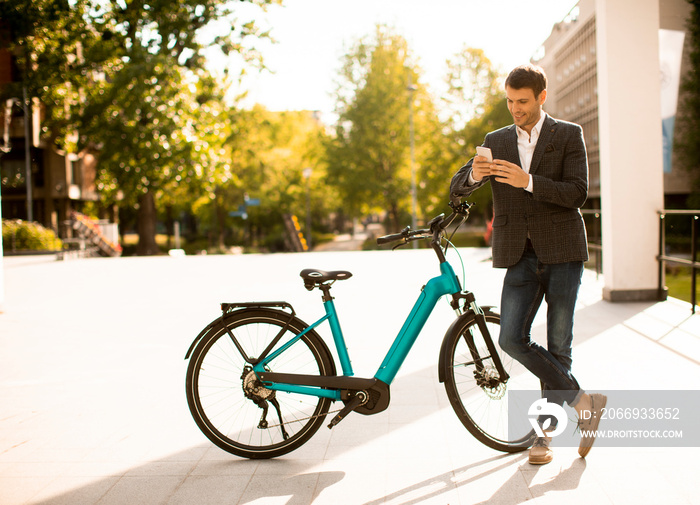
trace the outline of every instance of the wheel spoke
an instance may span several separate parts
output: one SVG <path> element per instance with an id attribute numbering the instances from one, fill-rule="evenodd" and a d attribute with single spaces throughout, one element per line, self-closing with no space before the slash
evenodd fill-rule
<path id="1" fill-rule="evenodd" d="M 246 457 L 273 457 L 289 452 L 306 441 L 321 425 L 330 405 L 330 400 L 306 395 L 275 392 L 264 387 L 231 339 L 229 330 L 251 357 L 261 353 L 289 322 L 289 314 L 266 310 L 254 311 L 242 311 L 226 321 L 228 328 L 220 326 L 199 343 L 192 356 L 188 370 L 187 390 L 190 409 L 199 427 L 207 437 L 224 450 Z M 269 364 L 269 370 L 281 373 L 297 373 L 313 375 L 334 375 L 335 371 L 329 351 L 316 332 L 310 332 Z M 289 326 L 279 345 L 304 329 L 303 323 L 295 319 Z"/>
<path id="2" fill-rule="evenodd" d="M 535 378 L 529 374 L 518 374 L 511 358 L 500 351 L 499 355 L 504 368 L 510 377 L 506 383 L 502 383 L 496 365 L 475 319 L 465 319 L 462 326 L 449 336 L 451 353 L 445 370 L 446 376 L 445 386 L 451 403 L 457 415 L 468 430 L 479 440 L 490 447 L 504 451 L 513 452 L 524 449 L 528 446 L 531 433 L 509 433 L 508 416 L 508 389 L 526 389 L 539 386 Z M 500 318 L 494 314 L 487 314 L 487 326 L 492 339 L 497 340 L 500 329 Z"/>

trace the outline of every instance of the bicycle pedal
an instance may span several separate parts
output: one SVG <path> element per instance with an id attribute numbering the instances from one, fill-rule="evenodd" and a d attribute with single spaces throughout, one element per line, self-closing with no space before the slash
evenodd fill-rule
<path id="1" fill-rule="evenodd" d="M 367 394 L 363 390 L 352 397 L 352 398 L 338 414 L 333 418 L 328 426 L 328 429 L 332 429 L 334 427 L 338 424 L 351 412 L 366 402 L 368 398 Z"/>

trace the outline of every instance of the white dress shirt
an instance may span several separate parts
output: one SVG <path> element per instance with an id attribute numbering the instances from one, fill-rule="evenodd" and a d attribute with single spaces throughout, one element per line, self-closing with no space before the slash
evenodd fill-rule
<path id="1" fill-rule="evenodd" d="M 524 129 L 516 126 L 518 149 L 521 167 L 525 172 L 529 174 L 530 168 L 535 148 L 536 147 L 540 132 L 547 114 L 542 112 L 539 120 L 533 127 L 529 135 Z M 529 175 L 529 183 L 525 190 L 531 193 L 533 192 L 533 176 Z M 477 184 L 470 173 L 468 180 L 469 185 Z"/>
<path id="2" fill-rule="evenodd" d="M 516 126 L 518 141 L 518 151 L 522 169 L 529 174 L 534 151 L 539 137 L 540 132 L 547 113 L 541 112 L 539 121 L 532 128 L 530 135 L 524 130 Z M 533 179 L 532 175 L 529 175 L 529 183 L 525 190 L 531 193 L 533 192 Z"/>

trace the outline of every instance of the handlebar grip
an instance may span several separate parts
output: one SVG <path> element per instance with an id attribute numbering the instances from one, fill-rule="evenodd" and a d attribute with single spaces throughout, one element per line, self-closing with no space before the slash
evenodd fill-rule
<path id="1" fill-rule="evenodd" d="M 394 234 L 378 237 L 376 240 L 377 244 L 380 245 L 385 244 L 399 240 L 405 237 L 402 233 L 396 233 L 398 234 Z"/>
<path id="2" fill-rule="evenodd" d="M 410 232 L 410 226 L 406 226 L 401 232 L 396 234 L 392 234 L 380 237 L 377 238 L 377 244 L 380 245 L 395 241 L 400 240 L 409 236 Z"/>

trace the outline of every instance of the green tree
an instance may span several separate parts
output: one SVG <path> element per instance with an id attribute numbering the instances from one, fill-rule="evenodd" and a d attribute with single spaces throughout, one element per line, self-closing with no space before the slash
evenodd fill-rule
<path id="1" fill-rule="evenodd" d="M 688 0 L 692 7 L 691 13 L 687 23 L 689 42 L 691 48 L 689 57 L 690 63 L 682 83 L 681 105 L 678 109 L 678 125 L 675 146 L 682 166 L 689 171 L 693 180 L 693 186 L 691 196 L 687 204 L 691 208 L 700 208 L 700 143 L 698 139 L 700 135 L 700 0 Z"/>
<path id="2" fill-rule="evenodd" d="M 75 143 L 75 105 L 81 101 L 81 91 L 89 81 L 90 75 L 82 69 L 84 49 L 91 47 L 101 39 L 100 34 L 91 24 L 89 14 L 89 2 L 85 0 L 76 0 L 70 3 L 65 0 L 0 0 L 0 30 L 3 36 L 0 45 L 10 51 L 14 59 L 12 82 L 3 85 L 0 91 L 0 98 L 22 97 L 26 89 L 28 97 L 38 97 L 45 109 L 42 126 L 44 137 L 62 150 Z"/>
<path id="3" fill-rule="evenodd" d="M 232 24 L 229 30 L 210 40 L 226 53 L 246 50 L 243 42 L 246 38 L 264 36 L 252 22 L 241 22 L 238 29 L 233 27 L 233 4 L 224 4 L 219 0 L 186 0 L 174 3 L 164 0 L 149 4 L 134 0 L 121 9 L 115 4 L 100 14 L 103 23 L 118 42 L 109 67 L 110 78 L 93 87 L 90 103 L 84 114 L 86 137 L 92 143 L 99 141 L 100 165 L 104 175 L 100 189 L 104 192 L 123 196 L 122 204 L 138 206 L 139 254 L 155 254 L 156 193 L 175 183 L 189 185 L 196 181 L 215 181 L 226 176 L 225 163 L 221 158 L 221 147 L 211 134 L 221 128 L 216 115 L 210 114 L 210 107 L 221 108 L 212 104 L 224 96 L 212 84 L 204 65 L 201 31 L 216 21 L 229 20 Z M 254 0 L 253 3 L 264 6 L 272 0 Z"/>
<path id="4" fill-rule="evenodd" d="M 259 55 L 250 41 L 267 36 L 254 22 L 236 17 L 237 3 L 227 3 L 222 0 L 183 0 L 175 3 L 165 0 L 112 0 L 96 3 L 85 0 L 21 0 L 1 3 L 1 18 L 12 27 L 11 44 L 24 85 L 46 106 L 49 113 L 45 132 L 59 148 L 76 153 L 90 148 L 98 154 L 100 171 L 99 188 L 105 198 L 122 206 L 138 208 L 139 251 L 143 254 L 155 253 L 156 198 L 159 192 L 177 183 L 186 184 L 209 177 L 209 170 L 218 170 L 217 148 L 206 140 L 208 130 L 218 122 L 207 122 L 211 117 L 201 106 L 221 97 L 209 94 L 210 83 L 203 54 L 208 47 L 217 47 L 226 54 L 238 53 L 248 61 L 259 61 Z M 247 0 L 262 8 L 280 0 Z M 215 25 L 216 35 L 205 37 L 204 31 Z"/>
<path id="5" fill-rule="evenodd" d="M 485 54 L 484 49 L 465 47 L 447 61 L 448 70 L 445 80 L 449 88 L 444 98 L 446 109 L 449 113 L 449 121 L 454 125 L 453 130 L 460 130 L 464 128 L 467 122 L 485 115 L 503 96 L 502 87 L 502 77 Z"/>
<path id="6" fill-rule="evenodd" d="M 444 126 L 445 137 L 438 139 L 432 150 L 432 157 L 435 161 L 429 165 L 432 169 L 421 174 L 421 179 L 429 187 L 428 194 L 438 194 L 441 188 L 446 199 L 450 180 L 454 173 L 474 155 L 476 146 L 481 145 L 487 133 L 512 123 L 512 119 L 507 108 L 503 88 L 503 76 L 495 69 L 483 50 L 465 47 L 452 58 L 448 60 L 448 71 L 446 77 L 448 92 L 445 97 L 445 111 L 448 117 Z M 491 217 L 491 193 L 487 191 L 479 191 L 470 196 L 470 201 L 475 203 L 482 216 L 488 221 Z"/>
<path id="7" fill-rule="evenodd" d="M 307 187 L 310 200 L 311 222 L 313 228 L 317 230 L 325 229 L 324 220 L 331 212 L 337 199 L 335 190 L 327 185 L 327 167 L 324 148 L 327 135 L 324 128 L 313 112 L 303 111 L 269 112 L 265 111 L 265 133 L 268 148 L 258 153 L 257 158 L 259 168 L 253 171 L 248 179 L 251 183 L 258 182 L 250 179 L 255 175 L 260 178 L 259 182 L 261 206 L 256 210 L 259 226 L 268 230 L 265 245 L 268 249 L 278 250 L 282 247 L 284 231 L 282 215 L 287 213 L 297 215 L 301 223 L 306 222 L 306 207 Z M 311 177 L 307 180 L 303 177 L 306 168 L 311 168 Z"/>
<path id="8" fill-rule="evenodd" d="M 329 180 L 339 188 L 347 213 L 355 218 L 379 208 L 388 211 L 390 227 L 397 229 L 401 226 L 401 213 L 409 209 L 411 190 L 410 130 L 410 113 L 409 100 L 413 100 L 417 144 L 424 131 L 422 118 L 430 117 L 432 110 L 431 98 L 419 80 L 419 69 L 412 61 L 407 43 L 401 36 L 391 33 L 386 27 L 378 26 L 373 40 L 361 40 L 346 57 L 340 75 L 341 82 L 337 94 L 337 110 L 339 117 L 334 137 L 328 148 L 329 164 Z"/>
<path id="9" fill-rule="evenodd" d="M 251 109 L 231 111 L 230 117 L 230 133 L 224 142 L 226 169 L 220 177 L 207 179 L 204 191 L 192 208 L 200 220 L 202 231 L 213 238 L 211 245 L 217 248 L 224 247 L 224 242 L 275 251 L 284 249 L 284 228 L 282 214 L 296 214 L 303 223 L 306 217 L 306 189 L 308 184 L 314 229 L 321 230 L 323 217 L 330 213 L 330 206 L 335 200 L 333 189 L 325 186 L 326 172 L 323 148 L 326 134 L 323 126 L 310 111 L 271 112 L 259 105 Z M 246 218 L 229 214 L 245 204 L 245 196 L 259 201 L 260 205 L 246 207 Z M 306 168 L 312 168 L 311 180 L 304 180 L 303 173 Z"/>

